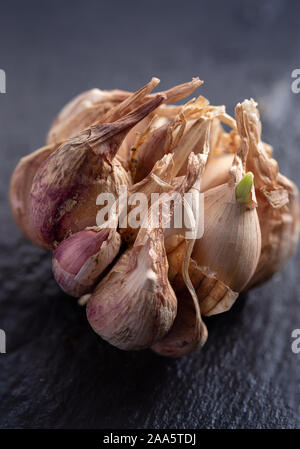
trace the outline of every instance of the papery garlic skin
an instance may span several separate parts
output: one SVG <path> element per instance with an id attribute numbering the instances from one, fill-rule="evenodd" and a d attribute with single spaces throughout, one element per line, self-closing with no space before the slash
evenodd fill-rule
<path id="1" fill-rule="evenodd" d="M 94 286 L 103 272 L 114 259 L 120 250 L 121 242 L 120 234 L 113 229 L 105 229 L 91 228 L 72 235 L 61 243 L 53 253 L 52 268 L 55 279 L 64 292 L 75 297 L 79 297 L 91 291 Z"/>
<path id="2" fill-rule="evenodd" d="M 130 114 L 115 122 L 101 125 L 96 125 L 85 131 L 81 135 L 66 142 L 44 162 L 35 175 L 32 185 L 30 203 L 30 216 L 32 229 L 38 239 L 42 242 L 44 247 L 52 249 L 68 235 L 84 229 L 88 226 L 96 226 L 96 217 L 98 209 L 96 202 L 98 195 L 103 192 L 112 193 L 117 198 L 121 185 L 128 185 L 130 180 L 126 171 L 114 157 L 122 141 L 129 130 L 162 102 L 164 96 L 156 95 Z"/>
<path id="3" fill-rule="evenodd" d="M 79 134 L 82 130 L 87 128 L 97 121 L 116 105 L 123 101 L 130 96 L 130 92 L 118 90 L 102 90 L 96 88 L 86 91 L 77 96 L 64 106 L 59 113 L 51 126 L 46 140 L 47 144 L 56 143 L 69 139 Z"/>
<path id="4" fill-rule="evenodd" d="M 121 349 L 128 350 L 139 350 L 150 346 L 165 336 L 171 327 L 175 318 L 177 309 L 177 299 L 167 277 L 168 267 L 166 255 L 164 250 L 162 230 L 157 229 L 149 234 L 149 237 L 143 245 L 134 246 L 131 250 L 126 251 L 117 262 L 109 273 L 95 289 L 87 305 L 87 318 L 94 331 L 111 344 Z"/>

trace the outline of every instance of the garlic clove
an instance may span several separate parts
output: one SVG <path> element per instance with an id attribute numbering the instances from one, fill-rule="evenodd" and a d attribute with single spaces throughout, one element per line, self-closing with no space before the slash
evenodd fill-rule
<path id="1" fill-rule="evenodd" d="M 127 114 L 140 105 L 145 98 L 159 82 L 159 78 L 153 78 L 150 82 L 138 91 L 133 94 L 129 92 L 118 90 L 106 90 L 94 89 L 84 92 L 73 99 L 61 110 L 50 129 L 47 138 L 47 144 L 58 143 L 76 136 L 83 130 L 100 121 L 102 123 L 115 121 Z M 163 93 L 166 103 L 177 101 L 189 95 L 203 83 L 199 78 L 195 78 L 190 82 L 177 86 Z M 123 145 L 118 156 L 123 156 Z"/>
<path id="2" fill-rule="evenodd" d="M 176 316 L 177 300 L 174 292 L 169 283 L 167 276 L 168 267 L 163 240 L 163 233 L 159 228 L 147 233 L 147 238 L 141 246 L 138 242 L 133 248 L 126 251 L 116 263 L 108 274 L 95 289 L 87 305 L 87 318 L 94 331 L 111 344 L 121 349 L 128 350 L 136 350 L 148 347 L 165 336 L 169 330 Z"/>
<path id="3" fill-rule="evenodd" d="M 224 184 L 209 190 L 204 193 L 204 209 L 205 213 L 204 228 L 204 233 L 203 237 L 195 242 L 193 254 L 193 258 L 200 267 L 208 267 L 209 271 L 215 273 L 216 278 L 221 281 L 233 291 L 240 292 L 247 284 L 253 275 L 256 269 L 260 255 L 261 247 L 261 235 L 259 222 L 256 208 L 248 208 L 243 204 L 238 203 L 235 197 L 235 189 L 232 189 L 228 184 Z"/>
<path id="4" fill-rule="evenodd" d="M 57 145 L 48 145 L 37 150 L 27 156 L 21 158 L 14 171 L 11 178 L 9 196 L 10 194 L 10 204 L 13 216 L 20 229 L 27 238 L 35 245 L 43 247 L 44 246 L 32 231 L 30 220 L 30 193 L 33 179 L 38 169 L 47 158 L 57 149 Z"/>
<path id="5" fill-rule="evenodd" d="M 59 244 L 53 254 L 52 267 L 55 279 L 64 292 L 72 296 L 79 297 L 90 292 L 103 272 L 113 260 L 119 252 L 121 243 L 120 235 L 114 229 L 101 229 L 94 227 L 74 234 Z"/>
<path id="6" fill-rule="evenodd" d="M 117 196 L 120 185 L 128 185 L 130 181 L 126 172 L 118 161 L 114 157 L 126 133 L 139 121 L 158 106 L 165 99 L 161 95 L 157 95 L 131 113 L 117 121 L 112 123 L 96 125 L 85 131 L 79 136 L 68 141 L 61 145 L 55 153 L 51 154 L 38 170 L 33 180 L 30 201 L 30 218 L 33 231 L 45 248 L 53 248 L 69 234 L 83 230 L 86 226 L 95 226 L 98 207 L 95 201 L 100 192 L 110 192 Z"/>

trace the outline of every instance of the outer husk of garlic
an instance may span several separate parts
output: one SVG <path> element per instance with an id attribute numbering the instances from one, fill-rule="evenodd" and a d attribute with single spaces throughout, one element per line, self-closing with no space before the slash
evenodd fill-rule
<path id="1" fill-rule="evenodd" d="M 57 116 L 49 130 L 46 142 L 49 144 L 58 143 L 75 136 L 83 130 L 87 128 L 97 121 L 109 111 L 113 107 L 128 98 L 131 92 L 116 90 L 105 91 L 95 88 L 88 91 L 84 92 L 77 96 L 64 106 Z"/>

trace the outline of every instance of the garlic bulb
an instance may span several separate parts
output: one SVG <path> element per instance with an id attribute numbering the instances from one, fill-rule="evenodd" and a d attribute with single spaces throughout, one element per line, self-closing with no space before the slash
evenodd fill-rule
<path id="1" fill-rule="evenodd" d="M 100 192 L 110 192 L 118 196 L 119 185 L 128 185 L 130 181 L 126 172 L 118 161 L 113 159 L 122 141 L 129 130 L 162 102 L 163 96 L 157 95 L 131 113 L 115 122 L 101 125 L 96 125 L 85 131 L 81 135 L 66 142 L 46 160 L 36 173 L 32 185 L 30 203 L 30 211 L 31 225 L 37 239 L 39 239 L 45 248 L 53 248 L 68 235 L 82 230 L 88 226 L 95 226 L 97 211 L 96 199 Z"/>
<path id="2" fill-rule="evenodd" d="M 295 251 L 300 231 L 300 210 L 298 190 L 294 183 L 280 173 L 271 146 L 261 140 L 261 125 L 256 103 L 251 98 L 236 106 L 234 119 L 227 114 L 224 106 L 213 106 L 202 95 L 182 105 L 170 104 L 193 93 L 202 83 L 199 78 L 156 94 L 151 93 L 160 80 L 153 77 L 150 82 L 135 92 L 90 90 L 79 95 L 63 108 L 49 130 L 48 145 L 21 159 L 12 176 L 10 188 L 10 202 L 14 218 L 25 235 L 36 245 L 53 251 L 53 274 L 63 291 L 78 298 L 78 304 L 86 307 L 88 321 L 98 335 L 123 350 L 150 348 L 158 355 L 177 357 L 199 349 L 205 344 L 208 334 L 203 317 L 229 311 L 240 293 L 271 277 Z"/>
<path id="3" fill-rule="evenodd" d="M 119 252 L 121 243 L 120 235 L 113 229 L 100 229 L 95 227 L 84 230 L 74 234 L 62 242 L 60 244 L 53 253 L 52 266 L 54 276 L 57 282 L 66 293 L 72 296 L 79 297 L 91 291 L 94 286 L 98 281 L 100 276 L 113 260 Z"/>

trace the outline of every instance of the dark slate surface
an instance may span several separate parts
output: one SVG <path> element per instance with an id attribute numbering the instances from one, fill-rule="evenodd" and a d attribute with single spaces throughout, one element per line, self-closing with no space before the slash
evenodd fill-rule
<path id="1" fill-rule="evenodd" d="M 0 428 L 136 428 L 300 428 L 300 357 L 290 350 L 292 329 L 300 328 L 299 255 L 273 281 L 243 297 L 230 313 L 208 320 L 209 340 L 203 351 L 178 360 L 163 359 L 148 351 L 137 353 L 122 352 L 101 341 L 88 326 L 84 311 L 70 298 L 61 293 L 51 275 L 49 255 L 25 242 L 12 220 L 7 203 L 7 187 L 11 173 L 19 158 L 42 145 L 47 128 L 59 108 L 75 94 L 90 87 L 136 89 L 155 75 L 162 79 L 162 89 L 198 75 L 207 82 L 200 91 L 214 103 L 227 104 L 229 113 L 237 101 L 252 96 L 260 101 L 263 111 L 264 138 L 274 145 L 282 172 L 299 183 L 300 155 L 300 95 L 291 94 L 291 71 L 299 65 L 299 2 L 270 1 L 184 2 L 171 1 L 131 2 L 18 2 L 12 1 L 1 4 L 0 25 L 0 67 L 7 72 L 7 95 L 0 95 L 0 185 L 1 189 L 0 280 L 0 327 L 7 333 L 7 355 L 0 354 Z"/>

